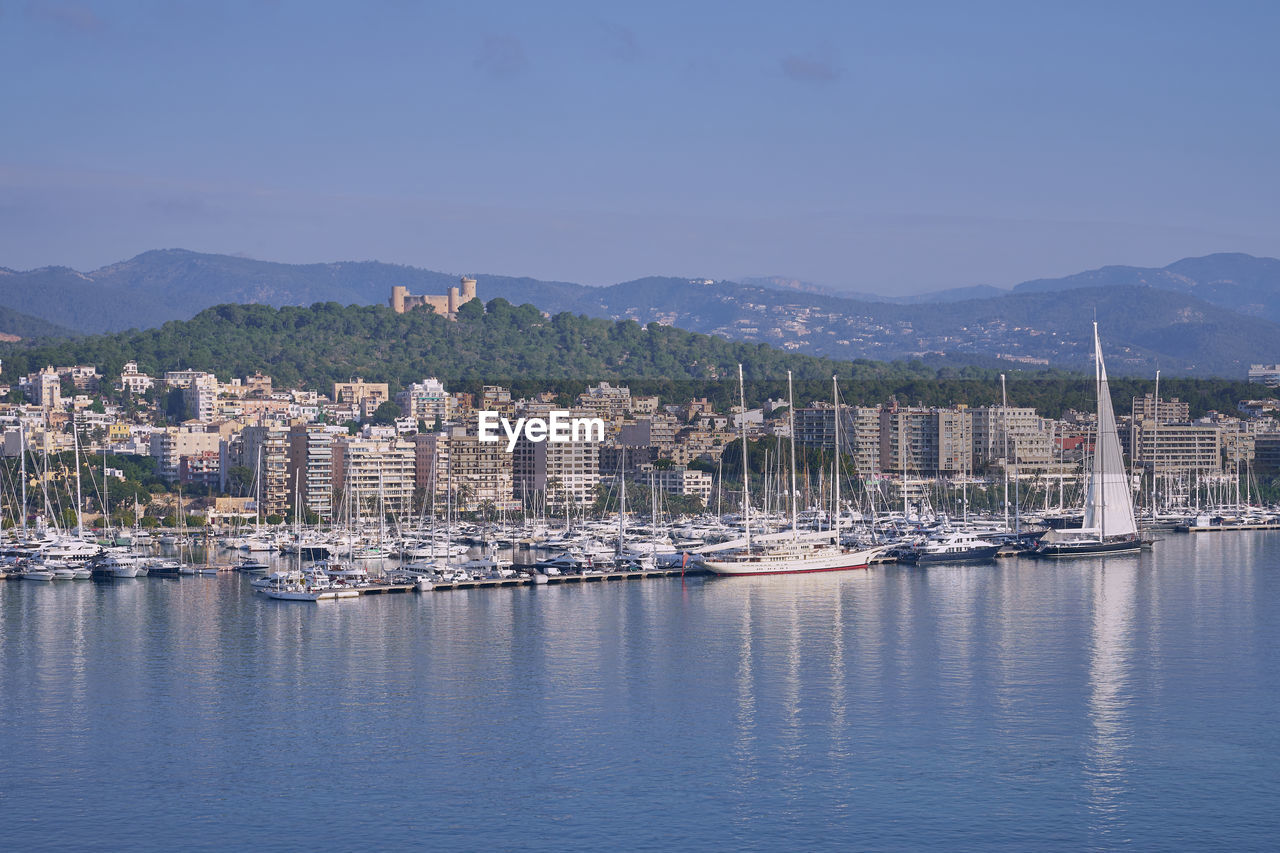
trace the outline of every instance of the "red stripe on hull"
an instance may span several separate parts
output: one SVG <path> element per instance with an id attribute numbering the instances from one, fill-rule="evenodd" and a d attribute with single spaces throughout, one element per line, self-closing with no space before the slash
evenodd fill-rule
<path id="1" fill-rule="evenodd" d="M 829 568 L 768 571 L 748 572 L 719 572 L 708 567 L 708 571 L 719 577 L 753 577 L 769 575 L 799 574 L 868 569 L 870 564 L 833 567 Z"/>

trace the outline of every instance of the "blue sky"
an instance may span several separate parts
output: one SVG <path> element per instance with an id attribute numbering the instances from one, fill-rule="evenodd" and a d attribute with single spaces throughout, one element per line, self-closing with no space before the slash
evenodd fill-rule
<path id="1" fill-rule="evenodd" d="M 1280 3 L 735 3 L 295 2 L 0 0 L 0 265 L 18 270 L 57 263 L 86 271 L 155 248 L 183 248 L 289 262 L 378 259 L 450 272 L 497 273 L 607 285 L 649 274 L 720 278 L 781 274 L 851 291 L 904 293 L 1066 274 L 1110 263 L 1157 265 L 1217 250 L 1280 256 L 1280 118 L 1274 81 L 1280 80 Z"/>

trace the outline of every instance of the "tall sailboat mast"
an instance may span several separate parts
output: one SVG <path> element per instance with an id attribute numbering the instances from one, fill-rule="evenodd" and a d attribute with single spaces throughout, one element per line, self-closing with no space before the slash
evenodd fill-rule
<path id="1" fill-rule="evenodd" d="M 27 540 L 27 488 L 25 438 L 25 425 L 19 420 L 21 466 L 21 522 L 22 540 L 25 544 Z"/>
<path id="2" fill-rule="evenodd" d="M 749 492 L 749 478 L 746 423 L 745 393 L 742 363 L 739 363 L 740 399 L 740 416 L 742 447 L 743 501 L 743 511 L 746 545 L 749 553 L 751 547 L 750 509 Z"/>
<path id="3" fill-rule="evenodd" d="M 1103 425 L 1101 414 L 1103 404 L 1104 386 L 1102 379 L 1102 359 L 1096 319 L 1093 324 L 1095 347 L 1094 357 L 1095 365 L 1095 377 L 1098 417 L 1096 428 L 1094 460 L 1094 471 L 1101 474 L 1102 469 L 1099 463 L 1102 457 L 1101 451 Z M 1102 487 L 1099 491 L 1097 504 L 1099 508 L 1098 517 L 1100 521 L 1099 527 L 1101 540 L 1105 541 L 1106 535 L 1106 489 Z"/>
<path id="4" fill-rule="evenodd" d="M 837 547 L 840 545 L 840 515 L 841 511 L 840 492 L 840 464 L 841 456 L 840 433 L 840 407 L 837 382 L 837 377 L 833 374 L 833 403 L 835 408 L 834 417 L 834 457 L 835 461 L 834 478 L 834 541 Z"/>
<path id="5" fill-rule="evenodd" d="M 75 455 L 76 481 L 76 537 L 83 535 L 82 503 L 79 448 L 78 441 L 78 429 L 75 414 L 73 411 L 72 425 L 73 429 L 73 446 Z"/>
<path id="6" fill-rule="evenodd" d="M 1005 379 L 1005 374 L 1000 374 L 1002 398 L 1002 439 L 1003 445 L 1002 454 L 1003 462 L 1002 466 L 1003 474 L 1003 506 L 1004 529 L 1009 530 L 1009 484 L 1008 425 L 1007 402 Z"/>
<path id="7" fill-rule="evenodd" d="M 798 537 L 797 484 L 796 461 L 796 447 L 794 401 L 792 383 L 792 372 L 787 370 L 791 461 L 790 483 L 791 497 L 791 521 L 793 540 Z"/>

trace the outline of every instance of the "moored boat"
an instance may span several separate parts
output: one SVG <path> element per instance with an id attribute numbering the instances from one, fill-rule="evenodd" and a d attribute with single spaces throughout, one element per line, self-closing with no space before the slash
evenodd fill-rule
<path id="1" fill-rule="evenodd" d="M 899 559 L 903 562 L 915 564 L 982 562 L 993 559 L 999 550 L 1000 545 L 981 538 L 977 534 L 963 531 L 949 531 L 932 535 L 919 544 L 903 553 Z"/>
<path id="2" fill-rule="evenodd" d="M 1051 529 L 1043 536 L 1032 555 L 1051 558 L 1137 552 L 1144 546 L 1136 524 L 1130 478 L 1124 465 L 1096 321 L 1094 327 L 1095 382 L 1097 399 L 1097 432 L 1093 457 L 1087 484 L 1083 522 L 1080 528 Z"/>

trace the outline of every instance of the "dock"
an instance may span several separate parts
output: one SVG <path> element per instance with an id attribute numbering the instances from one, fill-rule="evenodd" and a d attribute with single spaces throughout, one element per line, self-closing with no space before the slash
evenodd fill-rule
<path id="1" fill-rule="evenodd" d="M 545 576 L 545 585 L 635 580 L 650 578 L 657 578 L 687 576 L 700 576 L 710 574 L 705 569 L 689 567 L 683 570 L 677 568 L 663 568 L 610 571 L 592 571 Z M 444 583 L 433 583 L 431 591 L 442 591 L 481 588 L 527 586 L 544 585 L 544 582 L 531 577 L 494 578 Z"/>
<path id="2" fill-rule="evenodd" d="M 352 587 L 362 595 L 380 594 L 387 593 L 404 593 L 413 591 L 417 588 L 416 584 L 408 583 L 386 583 L 376 582 L 369 586 Z"/>
<path id="3" fill-rule="evenodd" d="M 1233 523 L 1213 525 L 1178 525 L 1173 528 L 1178 532 L 1197 533 L 1214 532 L 1241 531 L 1280 530 L 1280 522 L 1255 522 L 1253 523 Z"/>

